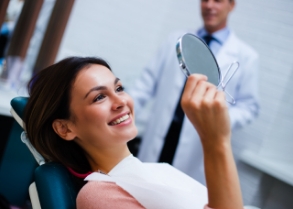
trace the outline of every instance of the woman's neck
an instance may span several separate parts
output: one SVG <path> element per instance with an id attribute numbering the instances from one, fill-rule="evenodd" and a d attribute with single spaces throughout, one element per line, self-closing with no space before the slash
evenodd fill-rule
<path id="1" fill-rule="evenodd" d="M 105 173 L 109 173 L 120 161 L 131 154 L 127 146 L 128 145 L 120 145 L 122 146 L 112 147 L 107 149 L 92 151 L 90 154 L 89 151 L 87 157 L 88 159 L 93 172 L 99 170 Z"/>

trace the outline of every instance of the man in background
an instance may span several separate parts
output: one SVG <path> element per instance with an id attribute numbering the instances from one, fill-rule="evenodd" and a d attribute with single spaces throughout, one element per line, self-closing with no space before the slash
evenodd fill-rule
<path id="1" fill-rule="evenodd" d="M 152 99 L 153 103 L 150 113 L 142 138 L 137 157 L 144 162 L 167 162 L 205 185 L 203 161 L 203 156 L 199 136 L 183 113 L 180 103 L 181 94 L 183 90 L 186 79 L 179 66 L 175 48 L 178 39 L 185 33 L 192 33 L 203 39 L 210 48 L 217 60 L 222 75 L 224 76 L 230 64 L 235 61 L 239 62 L 240 66 L 233 78 L 226 87 L 226 91 L 234 97 L 236 104 L 229 104 L 229 111 L 232 130 L 242 127 L 252 121 L 257 115 L 259 110 L 257 86 L 258 56 L 254 50 L 238 38 L 227 25 L 229 13 L 235 8 L 235 0 L 201 0 L 201 14 L 203 21 L 203 27 L 197 30 L 185 30 L 176 32 L 170 35 L 166 41 L 159 49 L 157 53 L 149 64 L 143 71 L 140 77 L 136 82 L 132 89 L 129 89 L 129 93 L 134 99 L 135 108 L 138 119 L 148 102 Z"/>

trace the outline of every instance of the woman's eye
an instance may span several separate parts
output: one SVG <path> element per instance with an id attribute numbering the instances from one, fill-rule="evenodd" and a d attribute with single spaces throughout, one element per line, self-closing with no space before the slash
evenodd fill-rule
<path id="1" fill-rule="evenodd" d="M 102 100 L 104 97 L 105 99 L 105 95 L 102 94 L 98 95 L 96 98 L 95 96 L 94 102 Z"/>
<path id="2" fill-rule="evenodd" d="M 117 92 L 121 92 L 124 91 L 124 87 L 122 86 L 118 86 L 116 90 Z"/>

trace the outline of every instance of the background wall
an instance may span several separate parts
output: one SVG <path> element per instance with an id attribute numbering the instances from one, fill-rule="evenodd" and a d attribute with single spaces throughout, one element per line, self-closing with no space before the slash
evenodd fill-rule
<path id="1" fill-rule="evenodd" d="M 128 0 L 127 3 L 117 0 L 102 1 L 86 0 L 76 0 L 72 13 L 57 59 L 70 55 L 87 55 L 100 56 L 108 60 L 117 76 L 128 85 L 132 84 L 134 78 L 136 78 L 147 62 L 164 39 L 171 31 L 182 28 L 195 28 L 200 25 L 200 20 L 198 10 L 199 3 L 195 0 L 172 1 L 164 0 L 157 1 L 153 0 L 147 1 Z"/>
<path id="2" fill-rule="evenodd" d="M 293 75 L 293 43 L 292 39 L 293 29 L 293 0 L 236 0 L 237 5 L 230 18 L 230 26 L 238 36 L 256 49 L 260 56 L 259 87 L 261 102 L 261 111 L 257 120 L 243 129 L 233 133 L 233 147 L 238 167 L 245 205 L 251 204 L 265 209 L 280 208 L 293 208 L 293 189 L 290 185 L 280 181 L 238 160 L 243 150 L 249 150 L 264 159 L 271 159 L 287 163 L 293 172 L 293 109 L 292 83 Z M 130 86 L 167 35 L 173 30 L 185 28 L 197 28 L 201 26 L 201 21 L 199 7 L 199 0 L 150 0 L 146 1 L 130 0 L 126 1 L 114 0 L 103 1 L 91 0 L 76 0 L 60 49 L 57 60 L 70 55 L 95 56 L 100 56 L 109 61 L 116 75 L 123 80 L 125 86 Z"/>
<path id="3" fill-rule="evenodd" d="M 257 154 L 258 158 L 265 159 L 272 162 L 276 162 L 276 165 L 287 164 L 287 172 L 291 173 L 290 177 L 292 180 L 293 162 L 293 129 L 293 97 L 291 92 L 293 86 L 292 82 L 293 74 L 293 43 L 291 35 L 293 31 L 293 2 L 289 0 L 260 0 L 256 1 L 248 0 L 237 0 L 238 6 L 231 18 L 231 26 L 242 39 L 254 47 L 258 52 L 260 56 L 259 87 L 261 102 L 261 111 L 258 119 L 249 126 L 235 133 L 234 132 L 233 145 L 236 159 L 244 149 L 249 150 Z M 248 204 L 256 205 L 266 209 L 281 208 L 293 208 L 293 187 L 238 161 L 238 168 L 240 175 L 244 201 Z"/>

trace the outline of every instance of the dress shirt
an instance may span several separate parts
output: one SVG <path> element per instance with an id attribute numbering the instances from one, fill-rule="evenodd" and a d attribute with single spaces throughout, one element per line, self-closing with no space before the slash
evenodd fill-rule
<path id="1" fill-rule="evenodd" d="M 230 33 L 230 30 L 226 27 L 214 33 L 210 34 L 211 35 L 212 35 L 214 39 L 210 42 L 209 46 L 214 55 L 216 55 L 219 51 L 221 47 L 227 39 Z M 201 29 L 196 32 L 198 33 L 196 33 L 198 37 L 203 38 L 205 36 L 209 34 L 204 28 L 201 28 Z"/>

